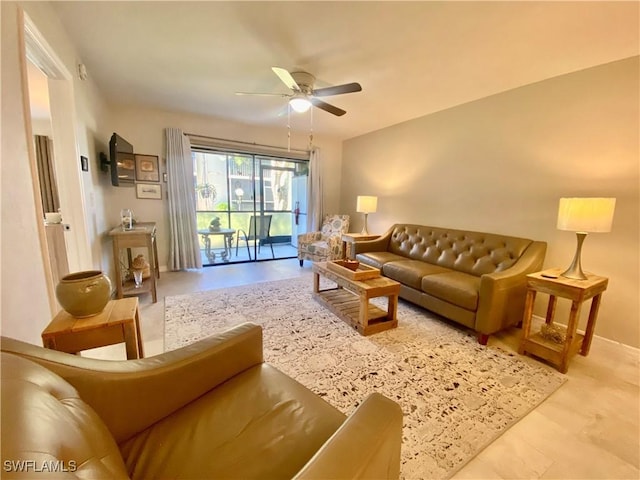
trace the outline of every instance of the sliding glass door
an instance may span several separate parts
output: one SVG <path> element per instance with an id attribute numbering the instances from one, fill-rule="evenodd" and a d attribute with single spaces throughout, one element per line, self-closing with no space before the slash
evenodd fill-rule
<path id="1" fill-rule="evenodd" d="M 289 258 L 297 256 L 295 239 L 299 233 L 303 233 L 306 223 L 306 188 L 309 162 L 285 158 L 219 151 L 194 150 L 193 154 L 196 191 L 198 231 L 204 265 Z"/>

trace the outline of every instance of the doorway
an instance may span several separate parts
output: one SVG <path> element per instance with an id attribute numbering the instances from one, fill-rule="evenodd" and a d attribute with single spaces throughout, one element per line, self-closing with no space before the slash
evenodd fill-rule
<path id="1" fill-rule="evenodd" d="M 194 149 L 193 153 L 196 193 L 196 212 L 202 259 L 205 266 L 233 263 L 263 261 L 297 257 L 295 238 L 301 232 L 301 225 L 306 226 L 306 212 L 300 212 L 300 205 L 306 205 L 306 181 L 308 174 L 308 161 L 261 155 L 219 151 L 211 151 Z"/>
<path id="2" fill-rule="evenodd" d="M 37 174 L 40 192 L 42 211 L 38 212 L 45 221 L 45 233 L 48 250 L 49 263 L 51 267 L 52 282 L 55 286 L 62 277 L 69 273 L 69 267 L 64 230 L 64 226 L 56 216 L 60 212 L 60 206 L 53 151 L 53 136 L 49 98 L 48 77 L 31 60 L 27 60 L 28 89 L 30 109 L 30 115 L 34 146 L 37 163 Z"/>
<path id="3" fill-rule="evenodd" d="M 55 298 L 56 272 L 88 270 L 93 266 L 87 232 L 82 181 L 76 161 L 78 157 L 76 132 L 75 105 L 72 75 L 26 13 L 20 9 L 24 39 L 22 86 L 23 94 L 29 101 L 38 98 L 34 88 L 30 88 L 28 70 L 33 67 L 40 72 L 42 83 L 48 94 L 50 135 L 53 147 L 53 159 L 60 206 L 65 226 L 62 235 L 63 241 L 48 241 L 41 201 L 36 202 L 34 215 L 37 225 L 51 309 L 53 314 L 58 309 Z M 30 168 L 34 193 L 41 190 L 34 144 L 28 145 Z M 24 111 L 28 122 L 27 133 L 30 138 L 34 131 L 34 122 L 29 111 Z M 57 264 L 64 251 L 69 265 L 59 267 Z"/>

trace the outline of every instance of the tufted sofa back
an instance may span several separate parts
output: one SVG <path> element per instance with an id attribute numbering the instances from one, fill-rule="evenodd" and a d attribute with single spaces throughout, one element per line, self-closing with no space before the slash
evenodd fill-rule
<path id="1" fill-rule="evenodd" d="M 508 236 L 417 225 L 403 224 L 396 224 L 392 228 L 388 250 L 393 253 L 477 276 L 504 270 L 512 266 L 532 242 L 532 240 Z"/>

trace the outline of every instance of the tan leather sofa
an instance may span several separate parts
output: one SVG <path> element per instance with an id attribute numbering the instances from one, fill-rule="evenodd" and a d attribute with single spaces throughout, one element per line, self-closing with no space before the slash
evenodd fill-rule
<path id="1" fill-rule="evenodd" d="M 409 224 L 396 224 L 376 240 L 357 242 L 354 246 L 355 257 L 361 262 L 380 269 L 384 275 L 401 283 L 400 297 L 475 330 L 482 345 L 487 343 L 489 335 L 522 321 L 526 291 L 526 274 L 542 269 L 547 243 L 533 240 L 502 235 Z"/>
<path id="2" fill-rule="evenodd" d="M 396 403 L 378 394 L 371 394 L 348 418 L 303 386 L 263 361 L 261 327 L 246 324 L 180 349 L 145 359 L 124 361 L 108 361 L 84 358 L 43 348 L 6 338 L 2 339 L 1 436 L 2 478 L 53 478 L 148 479 L 161 478 L 184 479 L 395 478 L 399 476 L 402 412 Z"/>

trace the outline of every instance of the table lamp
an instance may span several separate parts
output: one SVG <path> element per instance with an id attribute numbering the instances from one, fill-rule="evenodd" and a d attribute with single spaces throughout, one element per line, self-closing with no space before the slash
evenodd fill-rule
<path id="1" fill-rule="evenodd" d="M 568 278 L 582 280 L 588 279 L 581 268 L 581 251 L 584 240 L 588 232 L 609 232 L 611 229 L 616 200 L 615 198 L 561 198 L 559 202 L 557 225 L 558 230 L 573 231 L 577 234 L 577 246 L 573 261 L 569 267 L 561 276 Z"/>
<path id="2" fill-rule="evenodd" d="M 364 213 L 364 224 L 363 229 L 361 233 L 364 235 L 368 235 L 367 218 L 369 213 L 375 213 L 377 209 L 377 196 L 357 196 L 357 200 L 356 211 L 359 213 Z"/>

